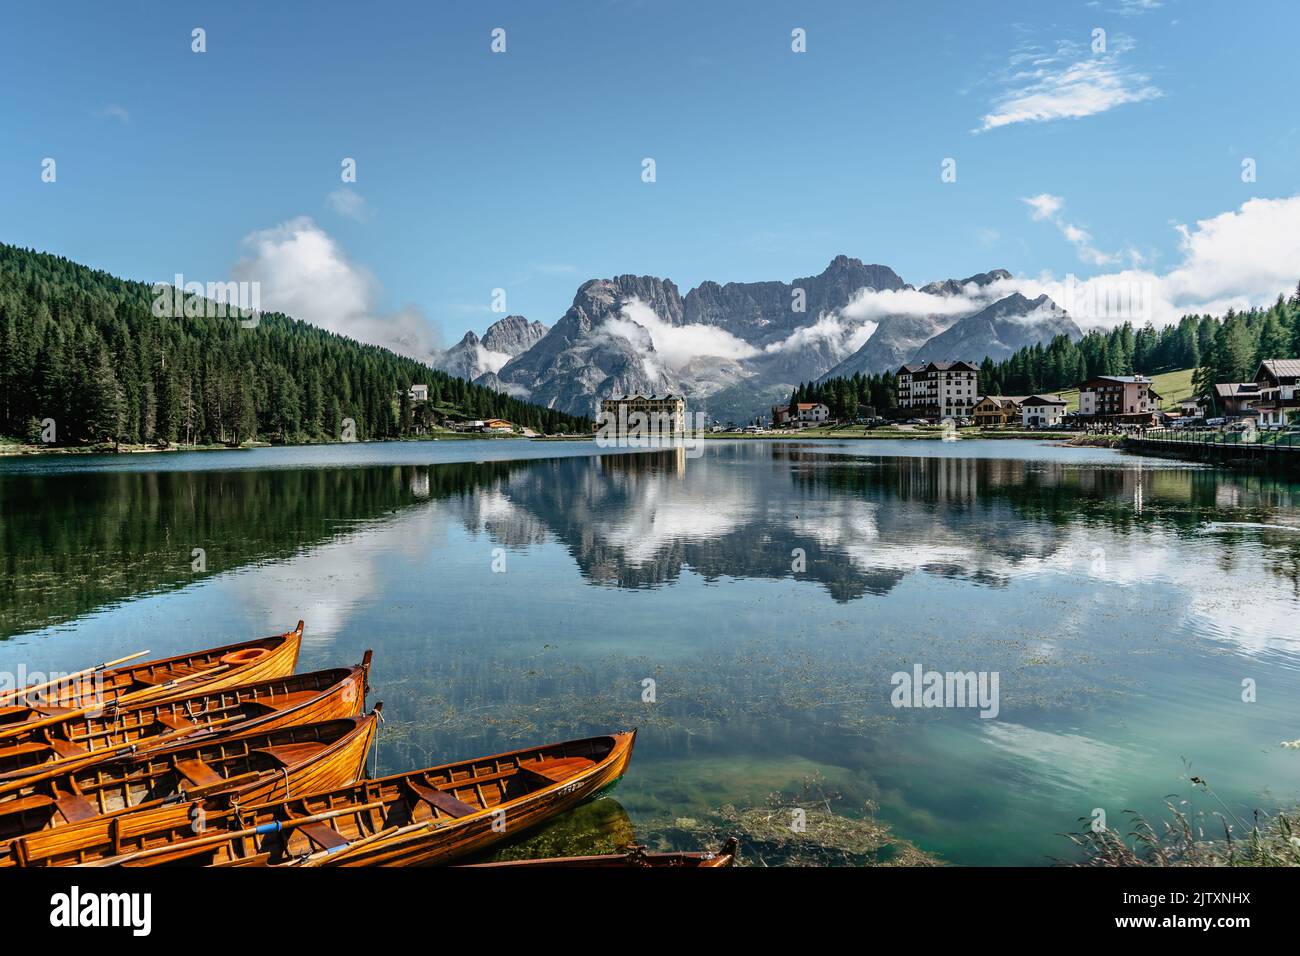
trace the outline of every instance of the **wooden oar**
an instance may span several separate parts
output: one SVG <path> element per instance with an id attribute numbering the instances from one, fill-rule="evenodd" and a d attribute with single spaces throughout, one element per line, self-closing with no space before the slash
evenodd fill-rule
<path id="1" fill-rule="evenodd" d="M 184 840 L 157 847 L 148 848 L 83 864 L 90 867 L 104 867 L 120 865 L 162 855 L 214 845 L 240 838 L 288 830 L 311 823 L 324 821 L 345 815 L 383 807 L 382 800 L 371 803 L 329 811 L 305 817 L 273 822 L 230 832 Z"/>
<path id="2" fill-rule="evenodd" d="M 114 711 L 144 704 L 157 697 L 166 695 L 184 683 L 202 678 L 208 678 L 228 668 L 227 664 L 221 664 L 215 667 L 199 671 L 173 679 L 163 684 L 141 689 L 126 695 L 113 702 L 90 705 L 64 713 L 24 722 L 0 729 L 0 739 L 23 735 L 32 731 L 84 716 L 97 710 Z"/>
<path id="3" fill-rule="evenodd" d="M 304 867 L 315 867 L 327 860 L 334 861 L 366 846 L 385 840 L 424 830 L 437 829 L 442 820 L 430 820 L 406 825 L 392 830 L 380 830 L 368 836 L 335 848 L 322 850 L 301 858 L 290 865 Z"/>
<path id="4" fill-rule="evenodd" d="M 83 670 L 38 684 L 6 691 L 0 693 L 0 702 L 5 702 L 18 697 L 25 697 L 40 690 L 85 676 L 89 674 L 109 669 L 123 663 L 147 655 L 149 651 L 145 650 L 112 661 L 108 661 Z"/>
<path id="5" fill-rule="evenodd" d="M 196 727 L 179 729 L 156 737 L 143 747 L 137 742 L 127 742 L 87 754 L 58 759 L 36 766 L 32 774 L 21 776 L 22 770 L 12 771 L 0 776 L 0 794 L 8 793 L 28 785 L 41 782 L 69 771 L 110 759 L 119 751 L 132 747 L 140 747 L 139 756 L 145 756 L 151 751 L 162 748 L 166 742 L 190 735 L 203 728 Z M 221 723 L 236 721 L 235 717 L 222 719 Z M 209 727 L 218 724 L 215 720 Z"/>
<path id="6" fill-rule="evenodd" d="M 29 769 L 13 770 L 0 775 L 0 781 L 32 781 L 35 774 L 42 774 L 47 771 L 66 772 L 83 764 L 87 765 L 100 762 L 124 750 L 139 748 L 139 756 L 168 742 L 200 732 L 208 732 L 211 728 L 242 720 L 240 714 L 212 721 L 208 724 L 176 729 L 152 738 L 124 742 L 82 754 L 71 755 L 44 762 Z M 0 785 L 0 793 L 7 792 Z"/>

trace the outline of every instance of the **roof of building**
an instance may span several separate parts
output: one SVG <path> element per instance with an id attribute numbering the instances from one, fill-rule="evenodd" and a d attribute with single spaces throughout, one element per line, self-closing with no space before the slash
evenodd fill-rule
<path id="1" fill-rule="evenodd" d="M 979 371 L 979 367 L 970 362 L 962 360 L 947 360 L 945 361 L 937 361 L 928 363 L 926 368 L 941 371 L 959 370 L 960 371 Z"/>
<path id="2" fill-rule="evenodd" d="M 606 400 L 620 402 L 638 400 L 663 401 L 680 401 L 684 399 L 671 393 L 660 396 L 653 394 L 645 396 L 639 394 L 635 394 L 612 397 Z"/>
<path id="3" fill-rule="evenodd" d="M 1086 380 L 1083 384 L 1086 385 L 1090 382 L 1097 381 L 1107 381 L 1125 384 L 1150 384 L 1152 380 L 1146 376 L 1140 375 L 1121 376 L 1103 375 L 1098 375 Z"/>
<path id="4" fill-rule="evenodd" d="M 904 363 L 900 368 L 898 374 L 913 373 L 924 370 L 926 367 L 924 363 Z"/>
<path id="5" fill-rule="evenodd" d="M 1300 377 L 1300 359 L 1274 359 L 1261 362 L 1259 370 L 1266 371 L 1273 377 Z"/>
<path id="6" fill-rule="evenodd" d="M 1022 404 L 1031 404 L 1042 405 L 1046 404 L 1055 405 L 1065 405 L 1069 404 L 1057 395 L 1051 394 L 1036 394 L 1026 397 Z"/>
<path id="7" fill-rule="evenodd" d="M 814 408 L 819 406 L 826 407 L 822 402 L 812 402 L 810 403 L 798 403 L 797 408 L 801 410 Z"/>
<path id="8" fill-rule="evenodd" d="M 1220 398 L 1231 398 L 1243 394 L 1257 395 L 1259 391 L 1259 384 L 1255 382 L 1247 382 L 1245 383 L 1218 383 L 1214 385 L 1215 394 Z"/>
<path id="9" fill-rule="evenodd" d="M 979 404 L 987 400 L 992 401 L 999 405 L 1019 405 L 1023 403 L 1028 396 L 983 395 L 978 398 L 976 404 Z"/>

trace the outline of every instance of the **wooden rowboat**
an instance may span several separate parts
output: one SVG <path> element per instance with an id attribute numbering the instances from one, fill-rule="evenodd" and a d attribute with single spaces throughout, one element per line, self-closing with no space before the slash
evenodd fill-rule
<path id="1" fill-rule="evenodd" d="M 694 852 L 648 852 L 641 846 L 629 847 L 625 853 L 617 854 L 515 860 L 463 865 L 463 868 L 483 869 L 584 868 L 590 867 L 605 868 L 718 868 L 734 866 L 739 841 L 733 836 L 727 840 L 719 852 L 700 851 Z"/>
<path id="2" fill-rule="evenodd" d="M 133 694 L 120 698 L 118 704 L 84 713 L 76 711 L 49 721 L 29 722 L 0 732 L 0 781 L 39 772 L 58 762 L 69 764 L 128 750 L 134 755 L 202 733 L 230 733 L 272 729 L 360 715 L 363 710 L 371 652 L 367 651 L 361 665 L 287 676 L 218 690 L 202 685 L 190 695 L 158 703 L 133 704 Z"/>
<path id="3" fill-rule="evenodd" d="M 255 806 L 245 799 L 239 807 L 206 811 L 204 831 L 197 835 L 188 806 L 173 806 L 122 815 L 113 821 L 73 826 L 61 834 L 34 834 L 13 842 L 12 859 L 17 865 L 40 866 L 84 864 L 146 866 L 182 861 L 194 865 L 241 866 L 321 865 L 322 861 L 344 865 L 438 865 L 484 849 L 562 813 L 617 781 L 628 765 L 636 731 L 522 750 L 385 777 Z"/>
<path id="4" fill-rule="evenodd" d="M 361 775 L 378 719 L 377 711 L 366 716 L 185 741 L 132 757 L 111 757 L 95 762 L 0 782 L 0 841 L 39 831 L 52 830 L 57 844 L 59 829 L 101 819 L 222 794 L 226 801 L 256 803 L 351 784 Z M 8 842 L 0 845 L 0 856 L 12 847 Z"/>
<path id="5" fill-rule="evenodd" d="M 41 721 L 74 710 L 111 704 L 123 696 L 152 689 L 160 694 L 154 701 L 193 693 L 199 685 L 208 690 L 258 682 L 291 674 L 295 667 L 301 643 L 304 622 L 300 621 L 293 631 L 254 640 L 116 668 L 91 668 L 72 679 L 29 692 L 17 691 L 7 694 L 0 709 L 0 728 L 29 721 Z"/>

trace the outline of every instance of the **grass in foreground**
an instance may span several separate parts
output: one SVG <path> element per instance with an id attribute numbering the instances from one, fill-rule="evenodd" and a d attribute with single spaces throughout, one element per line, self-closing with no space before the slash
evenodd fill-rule
<path id="1" fill-rule="evenodd" d="M 1080 834 L 1068 834 L 1068 839 L 1084 851 L 1084 860 L 1076 865 L 1096 867 L 1251 867 L 1300 866 L 1300 815 L 1295 811 L 1267 814 L 1257 810 L 1247 821 L 1240 818 L 1223 803 L 1202 778 L 1193 776 L 1189 778 L 1198 791 L 1218 801 L 1224 809 L 1207 815 L 1204 811 L 1190 811 L 1189 801 L 1166 799 L 1168 818 L 1153 823 L 1134 811 L 1125 811 L 1134 827 L 1126 837 L 1110 826 L 1097 832 L 1088 827 Z"/>

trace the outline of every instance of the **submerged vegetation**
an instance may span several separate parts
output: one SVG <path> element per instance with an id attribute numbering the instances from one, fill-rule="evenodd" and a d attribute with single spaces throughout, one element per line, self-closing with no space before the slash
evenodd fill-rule
<path id="1" fill-rule="evenodd" d="M 941 866 L 941 860 L 893 834 L 891 827 L 874 818 L 875 804 L 867 802 L 860 815 L 837 812 L 834 805 L 844 800 L 840 794 L 827 791 L 819 774 L 804 780 L 800 794 L 772 793 L 764 806 L 742 809 L 727 804 L 705 819 L 677 818 L 663 836 L 667 846 L 694 845 L 717 846 L 734 835 L 741 846 L 739 865 L 766 866 Z"/>

